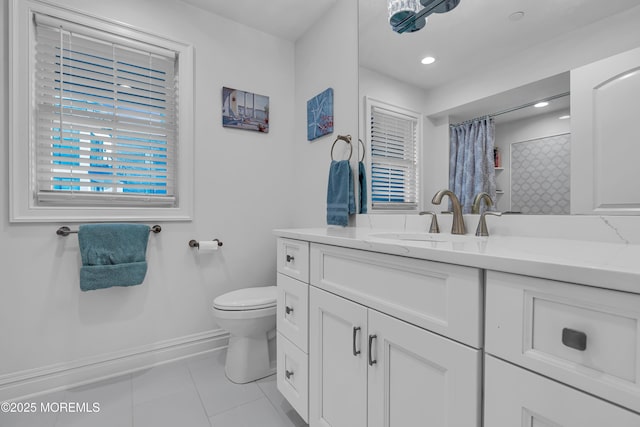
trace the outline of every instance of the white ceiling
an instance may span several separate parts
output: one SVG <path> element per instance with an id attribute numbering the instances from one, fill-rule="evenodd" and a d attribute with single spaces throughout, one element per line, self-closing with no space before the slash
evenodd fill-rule
<path id="1" fill-rule="evenodd" d="M 240 23 L 262 31 L 288 40 L 295 41 L 325 13 L 337 0 L 181 0 L 184 2 Z"/>

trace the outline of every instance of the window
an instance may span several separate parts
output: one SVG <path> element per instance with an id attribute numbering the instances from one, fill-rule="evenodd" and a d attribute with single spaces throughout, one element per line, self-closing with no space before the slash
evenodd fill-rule
<path id="1" fill-rule="evenodd" d="M 419 206 L 419 195 L 418 139 L 420 135 L 420 115 L 416 113 L 367 98 L 368 126 L 369 164 L 371 204 L 372 211 L 396 210 L 417 210 Z"/>
<path id="2" fill-rule="evenodd" d="M 180 80 L 191 80 L 190 50 L 185 46 L 110 23 L 45 5 L 35 1 L 19 1 L 15 13 L 29 13 L 29 29 L 15 28 L 13 44 L 14 48 L 25 33 L 32 42 L 27 45 L 30 56 L 28 79 L 13 76 L 18 82 L 16 104 L 20 104 L 23 93 L 31 100 L 27 125 L 12 119 L 14 137 L 28 135 L 25 139 L 11 139 L 15 155 L 28 157 L 28 172 L 14 167 L 12 190 L 12 220 L 94 219 L 98 216 L 138 219 L 184 219 L 189 212 L 189 197 L 178 184 L 181 177 L 189 176 L 179 173 L 185 163 L 178 160 L 191 151 L 188 140 L 191 130 L 183 127 L 187 119 L 179 114 L 185 97 L 179 92 L 189 87 Z M 25 189 L 13 187 L 16 183 L 30 189 L 26 208 L 15 196 Z M 19 10 L 28 4 L 32 6 L 24 11 Z M 13 60 L 25 64 L 14 55 Z M 14 73 L 20 69 L 13 64 Z"/>

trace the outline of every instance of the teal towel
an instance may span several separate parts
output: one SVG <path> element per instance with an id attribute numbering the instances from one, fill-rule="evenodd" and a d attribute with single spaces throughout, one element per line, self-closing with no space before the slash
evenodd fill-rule
<path id="1" fill-rule="evenodd" d="M 128 286 L 137 285 L 143 282 L 147 270 L 146 251 L 150 228 L 146 225 L 121 223 L 123 224 L 96 224 L 80 225 L 78 235 L 82 266 L 80 272 L 80 286 L 83 291 L 93 290 L 117 286 Z"/>
<path id="2" fill-rule="evenodd" d="M 367 194 L 366 171 L 365 164 L 361 161 L 359 161 L 359 198 L 360 202 L 359 207 L 360 207 L 359 212 L 361 214 L 367 214 Z"/>
<path id="3" fill-rule="evenodd" d="M 355 213 L 355 202 L 353 178 L 349 161 L 345 160 L 339 161 L 331 161 L 329 175 L 327 197 L 327 223 L 330 225 L 335 225 L 348 226 L 348 216 Z"/>

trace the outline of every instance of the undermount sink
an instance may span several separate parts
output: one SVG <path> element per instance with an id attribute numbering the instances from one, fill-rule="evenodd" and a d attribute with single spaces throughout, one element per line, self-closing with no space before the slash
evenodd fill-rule
<path id="1" fill-rule="evenodd" d="M 456 235 L 444 233 L 409 232 L 389 232 L 385 233 L 375 233 L 370 235 L 369 237 L 373 238 L 406 241 L 429 242 L 466 242 L 477 239 L 477 237 L 470 235 Z"/>

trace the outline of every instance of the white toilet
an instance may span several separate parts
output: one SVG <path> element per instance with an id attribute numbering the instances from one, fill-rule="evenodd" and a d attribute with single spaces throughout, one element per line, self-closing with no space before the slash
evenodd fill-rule
<path id="1" fill-rule="evenodd" d="M 230 333 L 229 343 L 226 356 L 225 371 L 228 378 L 235 383 L 247 383 L 275 373 L 276 369 L 275 341 L 276 333 L 276 301 L 277 297 L 276 286 L 266 286 L 241 289 L 224 294 L 214 299 L 213 306 L 213 312 L 219 326 Z"/>

